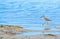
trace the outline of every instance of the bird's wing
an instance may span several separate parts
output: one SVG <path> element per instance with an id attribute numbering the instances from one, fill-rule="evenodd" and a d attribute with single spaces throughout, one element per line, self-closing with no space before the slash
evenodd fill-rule
<path id="1" fill-rule="evenodd" d="M 48 21 L 53 21 L 47 18 L 43 18 Z"/>

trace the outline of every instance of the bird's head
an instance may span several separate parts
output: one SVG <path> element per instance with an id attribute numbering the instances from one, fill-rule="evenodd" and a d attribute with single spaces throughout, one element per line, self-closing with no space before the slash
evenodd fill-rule
<path id="1" fill-rule="evenodd" d="M 44 15 L 39 18 L 44 18 L 46 16 Z"/>

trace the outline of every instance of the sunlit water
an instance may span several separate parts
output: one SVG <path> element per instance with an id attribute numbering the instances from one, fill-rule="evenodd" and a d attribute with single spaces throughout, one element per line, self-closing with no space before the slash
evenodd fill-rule
<path id="1" fill-rule="evenodd" d="M 29 35 L 39 35 L 39 34 L 60 34 L 60 29 L 56 29 L 55 27 L 53 27 L 50 29 L 52 31 L 52 30 L 59 30 L 59 32 L 26 32 L 21 34 L 17 34 L 17 36 L 20 36 L 21 35 L 23 36 L 23 35 L 28 35 L 29 36 Z M 39 24 L 25 24 L 25 26 L 23 25 L 24 29 L 28 29 L 28 30 L 44 30 L 45 27 L 44 26 L 41 26 Z M 28 26 L 28 25 L 31 25 L 31 26 Z M 35 25 L 35 26 L 32 26 L 32 25 Z M 49 26 L 46 26 L 46 27 L 49 27 Z M 36 26 L 37 25 L 37 26 Z"/>
<path id="2" fill-rule="evenodd" d="M 29 30 L 42 30 L 43 29 L 43 27 L 40 27 L 40 25 L 38 25 L 38 24 L 42 24 L 46 22 L 42 18 L 40 18 L 42 15 L 44 15 L 52 20 L 51 22 L 49 22 L 49 26 L 53 24 L 60 24 L 60 0 L 56 0 L 56 1 L 55 0 L 0 0 L 0 24 L 17 24 L 17 25 L 20 25 L 24 27 L 24 29 L 29 29 Z M 37 34 L 43 34 L 42 32 L 26 32 L 21 34 L 18 34 L 18 35 L 37 35 Z M 47 33 L 52 33 L 52 34 L 59 34 L 59 32 L 45 32 L 46 35 Z M 55 28 L 53 28 L 51 30 L 55 30 Z M 32 24 L 30 25 L 30 24 Z M 37 24 L 37 25 L 36 24 Z"/>

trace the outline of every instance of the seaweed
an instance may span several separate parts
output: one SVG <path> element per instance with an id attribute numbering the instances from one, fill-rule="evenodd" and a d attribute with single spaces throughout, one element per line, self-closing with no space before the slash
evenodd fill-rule
<path id="1" fill-rule="evenodd" d="M 45 34 L 45 36 L 49 36 L 56 37 L 56 35 L 52 34 Z"/>

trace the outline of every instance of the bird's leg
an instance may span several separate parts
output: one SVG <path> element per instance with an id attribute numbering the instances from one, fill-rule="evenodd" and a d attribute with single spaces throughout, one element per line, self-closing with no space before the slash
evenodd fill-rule
<path id="1" fill-rule="evenodd" d="M 48 26 L 48 22 L 45 22 L 41 25 L 44 27 L 44 31 L 46 27 L 45 24 L 47 24 Z M 44 34 L 46 32 L 43 31 L 42 33 Z"/>
<path id="2" fill-rule="evenodd" d="M 45 30 L 46 27 L 45 24 L 49 25 L 48 24 L 48 22 L 46 22 L 43 24 L 44 30 Z M 44 32 L 43 30 L 43 35 L 45 32 L 45 31 Z"/>
<path id="3" fill-rule="evenodd" d="M 45 26 L 45 23 L 43 23 L 42 26 Z"/>
<path id="4" fill-rule="evenodd" d="M 47 24 L 48 26 L 48 22 L 46 22 Z"/>
<path id="5" fill-rule="evenodd" d="M 45 29 L 45 26 L 46 22 L 45 21 L 42 25 Z M 45 33 L 44 30 L 44 28 L 42 33 L 44 34 Z"/>

